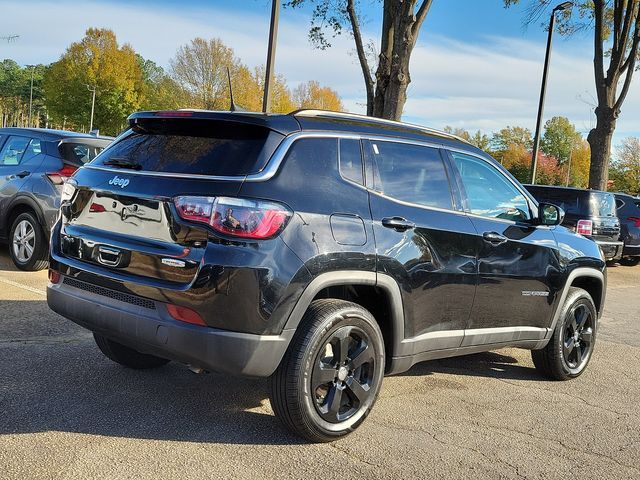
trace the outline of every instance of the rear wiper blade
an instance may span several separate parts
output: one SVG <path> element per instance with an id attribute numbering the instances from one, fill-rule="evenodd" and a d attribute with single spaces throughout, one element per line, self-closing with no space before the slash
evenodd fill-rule
<path id="1" fill-rule="evenodd" d="M 118 157 L 114 157 L 104 162 L 104 165 L 113 166 L 121 168 L 126 168 L 136 170 L 142 170 L 142 165 L 136 162 L 129 160 L 125 158 Z"/>

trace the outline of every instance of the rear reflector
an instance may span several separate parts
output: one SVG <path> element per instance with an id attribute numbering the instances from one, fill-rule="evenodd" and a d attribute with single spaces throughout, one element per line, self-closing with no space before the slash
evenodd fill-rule
<path id="1" fill-rule="evenodd" d="M 630 217 L 626 220 L 634 222 L 634 226 L 637 228 L 640 228 L 640 217 Z"/>
<path id="2" fill-rule="evenodd" d="M 582 235 L 588 235 L 588 236 L 592 235 L 593 227 L 593 222 L 590 220 L 578 220 L 577 225 L 577 230 L 576 228 L 577 233 L 578 233 Z"/>
<path id="3" fill-rule="evenodd" d="M 178 305 L 167 304 L 167 309 L 169 314 L 176 320 L 187 323 L 195 325 L 204 326 L 208 326 L 203 320 L 198 313 L 186 307 L 176 306 Z"/>
<path id="4" fill-rule="evenodd" d="M 230 236 L 249 239 L 267 239 L 276 236 L 285 226 L 292 214 L 289 209 L 282 205 L 274 202 L 258 200 L 228 197 L 188 197 L 184 196 L 173 199 L 180 218 L 190 221 L 206 223 L 218 232 Z"/>
<path id="5" fill-rule="evenodd" d="M 61 274 L 53 269 L 49 269 L 48 272 L 48 278 L 51 284 L 57 284 L 59 283 L 61 278 Z"/>
<path id="6" fill-rule="evenodd" d="M 65 164 L 62 169 L 56 172 L 50 172 L 46 174 L 51 181 L 54 185 L 61 185 L 70 177 L 74 174 L 78 167 L 71 165 Z"/>

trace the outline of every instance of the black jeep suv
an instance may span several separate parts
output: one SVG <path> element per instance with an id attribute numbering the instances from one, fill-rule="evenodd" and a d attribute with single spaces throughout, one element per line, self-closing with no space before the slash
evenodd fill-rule
<path id="1" fill-rule="evenodd" d="M 563 380 L 581 375 L 592 355 L 605 292 L 605 264 L 597 244 L 559 225 L 563 212 L 554 205 L 537 203 L 518 182 L 485 153 L 455 137 L 420 127 L 332 112 L 302 111 L 287 115 L 190 111 L 135 113 L 130 118 L 130 128 L 92 162 L 80 169 L 66 185 L 60 219 L 52 233 L 48 303 L 54 311 L 93 331 L 98 347 L 109 358 L 130 368 L 152 368 L 174 359 L 196 368 L 234 374 L 271 377 L 271 405 L 286 427 L 313 441 L 329 441 L 355 430 L 371 411 L 385 375 L 404 372 L 417 362 L 513 346 L 532 350 L 535 366 L 546 376 Z"/>

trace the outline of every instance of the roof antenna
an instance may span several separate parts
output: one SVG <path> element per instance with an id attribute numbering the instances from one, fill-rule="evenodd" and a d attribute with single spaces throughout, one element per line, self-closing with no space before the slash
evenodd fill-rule
<path id="1" fill-rule="evenodd" d="M 227 65 L 228 82 L 229 86 L 230 98 L 230 106 L 229 111 L 234 112 L 238 110 L 234 102 L 234 101 L 231 78 L 230 74 L 230 70 L 228 66 Z"/>

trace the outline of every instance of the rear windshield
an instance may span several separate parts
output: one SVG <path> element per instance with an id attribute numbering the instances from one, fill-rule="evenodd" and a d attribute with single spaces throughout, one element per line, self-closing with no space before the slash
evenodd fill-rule
<path id="1" fill-rule="evenodd" d="M 263 169 L 283 136 L 266 128 L 231 122 L 198 121 L 189 119 L 178 121 L 154 120 L 135 125 L 124 134 L 97 158 L 93 165 L 103 165 L 111 160 L 118 160 L 139 165 L 139 169 L 146 171 L 201 175 L 226 176 L 244 175 L 258 172 Z"/>
<path id="2" fill-rule="evenodd" d="M 104 150 L 104 146 L 99 146 L 82 143 L 76 143 L 66 142 L 59 145 L 58 149 L 62 158 L 67 162 L 75 165 L 80 166 L 93 160 L 100 152 Z"/>
<path id="3" fill-rule="evenodd" d="M 591 192 L 590 198 L 591 214 L 594 216 L 604 217 L 611 216 L 616 216 L 616 211 L 615 196 L 609 193 Z"/>

